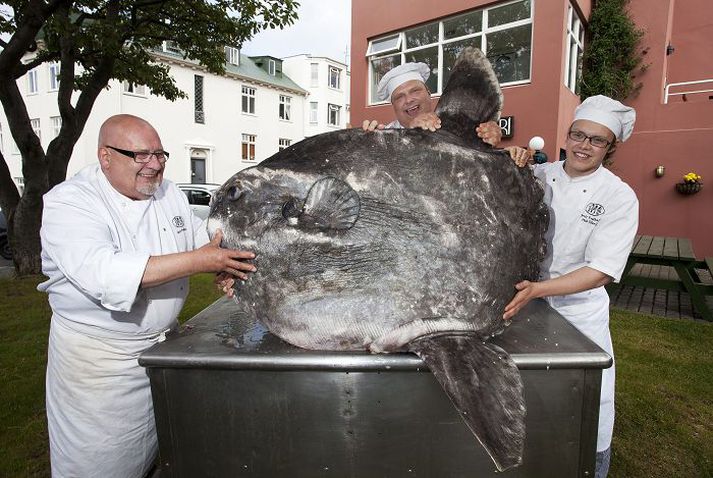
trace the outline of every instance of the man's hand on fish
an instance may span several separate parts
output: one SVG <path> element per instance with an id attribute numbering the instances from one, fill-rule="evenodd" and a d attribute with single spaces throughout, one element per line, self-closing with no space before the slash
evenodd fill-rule
<path id="1" fill-rule="evenodd" d="M 377 129 L 381 130 L 385 128 L 385 125 L 380 123 L 376 120 L 364 120 L 362 124 L 362 129 L 365 131 L 373 131 Z"/>
<path id="2" fill-rule="evenodd" d="M 498 124 L 494 121 L 488 121 L 490 122 L 482 123 L 476 127 L 475 131 L 478 136 L 486 143 L 492 146 L 499 144 L 502 138 L 502 130 Z"/>
<path id="3" fill-rule="evenodd" d="M 256 266 L 244 261 L 254 259 L 255 254 L 249 251 L 245 251 L 223 248 L 220 246 L 223 236 L 222 231 L 219 229 L 209 243 L 198 249 L 195 252 L 200 262 L 200 269 L 204 271 L 230 274 L 242 280 L 247 280 L 248 275 L 244 272 L 256 272 Z"/>
<path id="4" fill-rule="evenodd" d="M 411 124 L 411 128 L 420 128 L 425 130 L 429 130 L 433 132 L 441 128 L 441 121 L 439 117 L 434 113 L 423 113 L 414 118 Z"/>
<path id="5" fill-rule="evenodd" d="M 515 287 L 518 291 L 513 299 L 506 305 L 503 317 L 504 320 L 510 320 L 529 302 L 534 299 L 542 296 L 539 292 L 539 282 L 533 282 L 525 280 L 516 284 Z"/>
<path id="6" fill-rule="evenodd" d="M 503 149 L 509 152 L 510 156 L 518 167 L 523 167 L 527 165 L 532 159 L 533 151 L 529 149 L 524 148 L 517 146 L 510 146 Z"/>
<path id="7" fill-rule="evenodd" d="M 223 272 L 216 274 L 214 282 L 222 292 L 226 294 L 227 297 L 232 298 L 234 295 L 234 291 L 233 286 L 235 282 L 235 277 L 226 273 Z"/>

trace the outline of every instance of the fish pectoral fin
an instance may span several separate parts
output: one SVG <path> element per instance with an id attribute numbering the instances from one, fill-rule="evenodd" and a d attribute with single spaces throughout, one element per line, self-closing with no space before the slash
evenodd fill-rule
<path id="1" fill-rule="evenodd" d="M 507 352 L 494 345 L 485 343 L 477 334 L 461 334 L 447 335 L 429 335 L 412 341 L 409 345 L 409 350 L 417 354 L 428 366 L 468 426 L 489 454 L 500 472 L 521 464 L 525 437 L 525 406 L 522 383 L 519 371 Z"/>
<path id="2" fill-rule="evenodd" d="M 298 218 L 298 224 L 302 227 L 327 230 L 331 229 L 342 230 L 351 228 L 356 222 L 360 213 L 361 201 L 359 195 L 345 182 L 335 177 L 325 177 L 315 182 L 310 189 L 302 213 Z"/>

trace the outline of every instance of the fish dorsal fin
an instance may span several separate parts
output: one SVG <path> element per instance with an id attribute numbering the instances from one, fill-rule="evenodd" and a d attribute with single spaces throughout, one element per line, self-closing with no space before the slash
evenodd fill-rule
<path id="1" fill-rule="evenodd" d="M 475 130 L 479 124 L 499 119 L 503 101 L 502 93 L 496 76 L 489 61 L 479 49 L 468 47 L 460 53 L 456 61 L 448 82 L 444 89 L 435 111 L 441 121 L 441 128 L 457 135 L 469 142 L 479 142 Z"/>
<path id="2" fill-rule="evenodd" d="M 302 213 L 299 217 L 299 226 L 310 228 L 344 230 L 352 227 L 358 218 L 361 204 L 359 196 L 345 181 L 332 177 L 325 177 L 315 182 L 309 190 Z"/>

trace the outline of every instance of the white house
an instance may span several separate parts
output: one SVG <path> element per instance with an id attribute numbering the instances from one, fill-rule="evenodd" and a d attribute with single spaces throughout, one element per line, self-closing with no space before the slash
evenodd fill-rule
<path id="1" fill-rule="evenodd" d="M 346 127 L 349 123 L 349 109 L 350 79 L 346 64 L 324 57 L 313 56 L 306 54 L 301 54 L 283 58 L 283 71 L 303 89 L 309 93 L 306 103 L 304 122 L 305 126 L 305 135 L 310 136 Z"/>
<path id="2" fill-rule="evenodd" d="M 258 163 L 285 147 L 305 137 L 306 91 L 284 74 L 281 60 L 270 56 L 248 57 L 233 48 L 226 48 L 226 75 L 221 76 L 210 73 L 194 62 L 185 59 L 169 44 L 155 54 L 155 60 L 170 65 L 170 72 L 179 87 L 189 98 L 172 102 L 151 94 L 145 87 L 112 81 L 109 89 L 100 93 L 84 130 L 76 145 L 68 167 L 68 177 L 96 159 L 98 130 L 104 120 L 113 114 L 128 113 L 144 118 L 155 126 L 170 157 L 166 165 L 166 177 L 176 182 L 210 182 L 221 183 L 241 169 Z M 57 92 L 56 65 L 42 64 L 17 81 L 25 97 L 30 118 L 45 147 L 59 133 L 60 119 L 56 98 Z M 4 112 L 0 111 L 0 145 L 16 184 L 22 184 L 21 158 L 11 136 Z"/>

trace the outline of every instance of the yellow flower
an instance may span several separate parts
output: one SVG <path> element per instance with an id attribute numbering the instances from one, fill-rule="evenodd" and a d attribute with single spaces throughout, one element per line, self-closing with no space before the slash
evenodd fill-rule
<path id="1" fill-rule="evenodd" d="M 690 172 L 683 176 L 683 178 L 684 182 L 689 183 L 694 183 L 702 181 L 702 177 L 694 172 Z"/>

